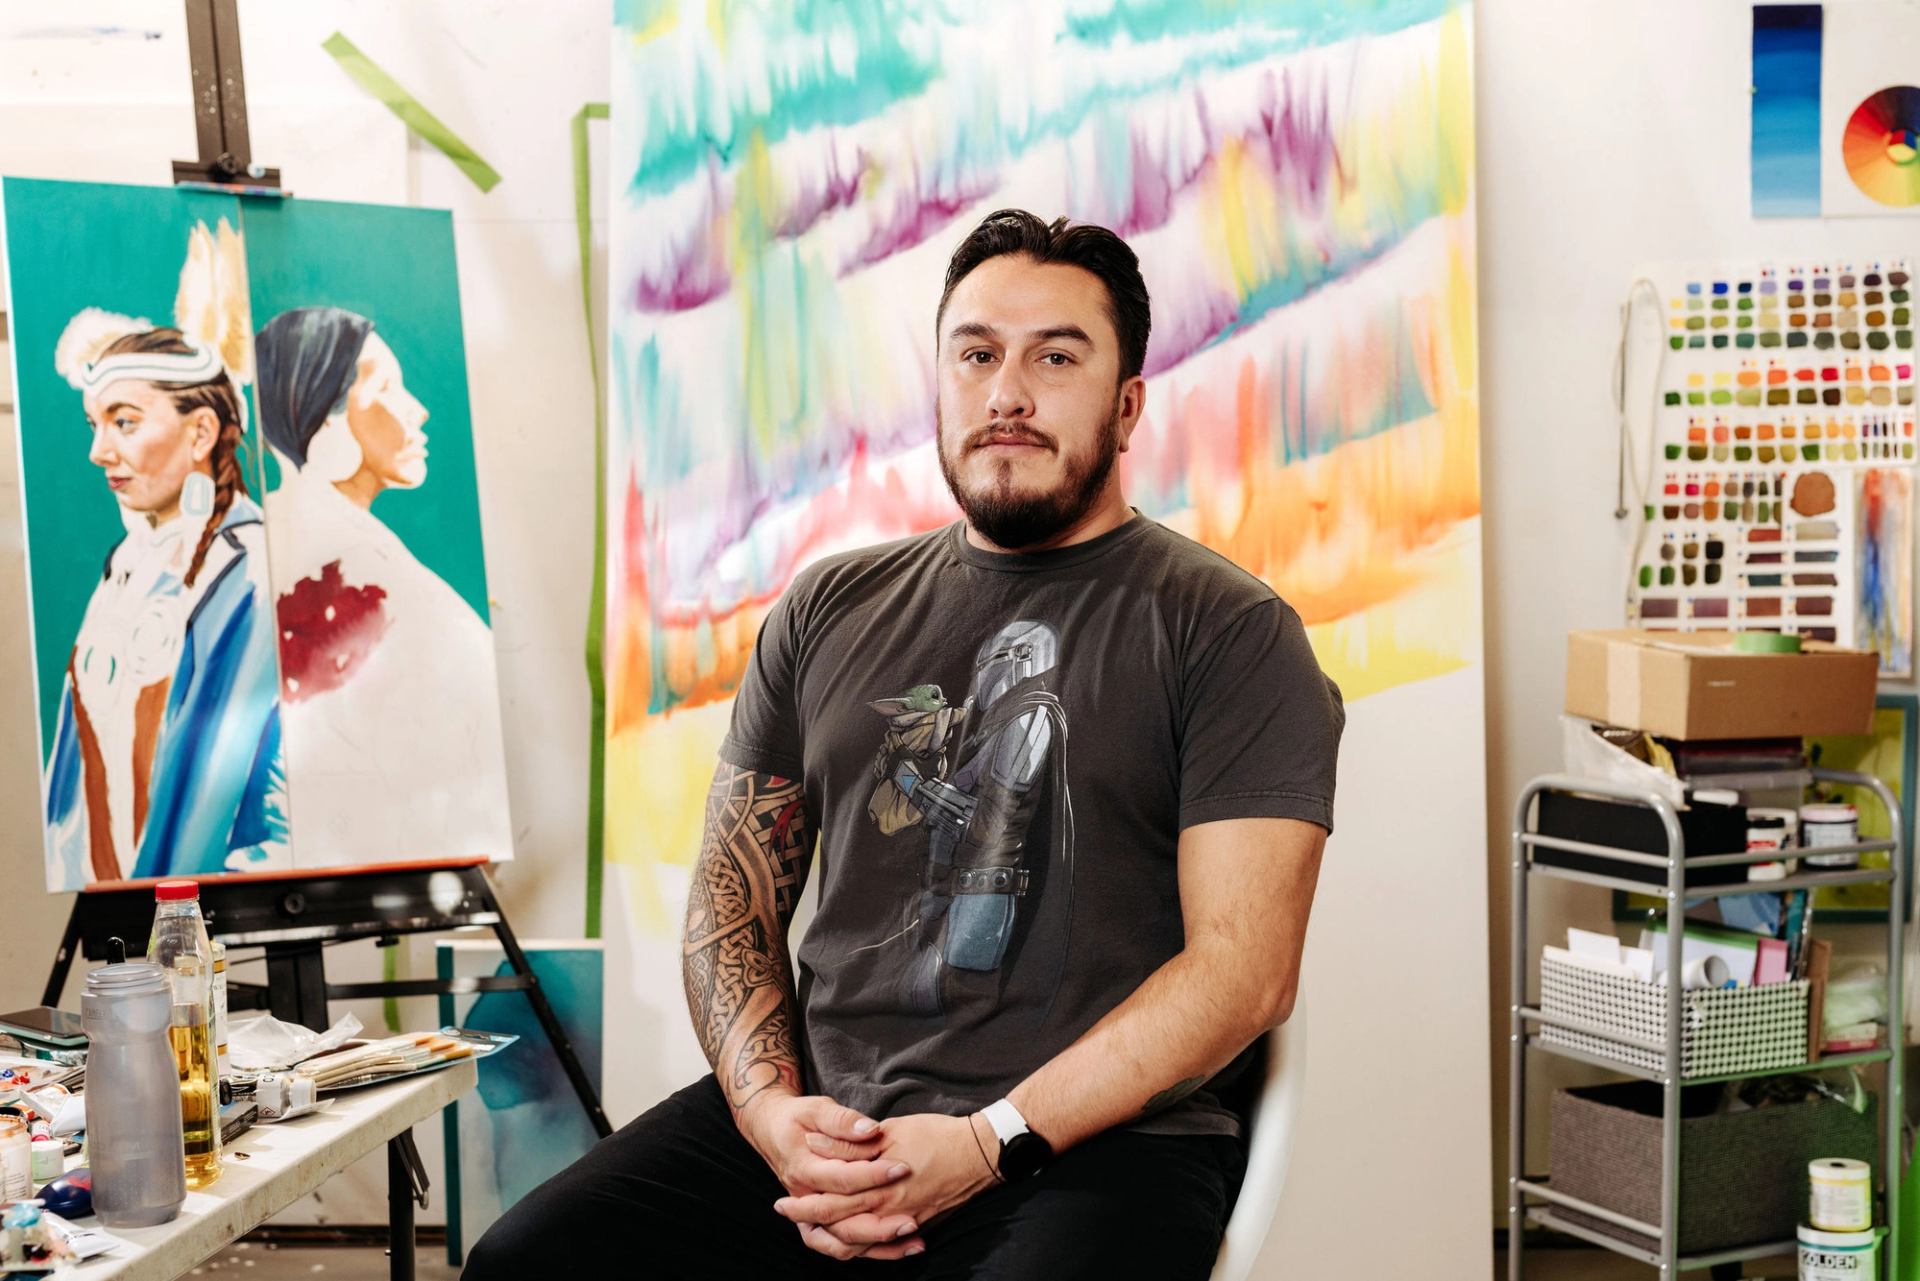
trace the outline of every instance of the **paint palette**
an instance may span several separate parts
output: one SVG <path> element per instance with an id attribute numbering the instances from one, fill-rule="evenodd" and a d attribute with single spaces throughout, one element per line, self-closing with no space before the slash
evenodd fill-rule
<path id="1" fill-rule="evenodd" d="M 1768 351 L 1913 352 L 1912 268 L 1905 259 L 1888 263 L 1870 262 L 1860 267 L 1762 268 L 1749 273 L 1725 272 L 1688 280 L 1670 298 L 1668 346 L 1672 351 Z"/>
<path id="2" fill-rule="evenodd" d="M 1912 671 L 1912 587 L 1886 572 L 1886 550 L 1902 537 L 1911 540 L 1917 411 L 1911 264 L 1899 260 L 1647 273 L 1665 298 L 1665 353 L 1656 390 L 1649 483 L 1629 590 L 1629 622 L 1651 629 L 1773 630 L 1881 649 L 1883 673 Z M 1890 469 L 1899 472 L 1898 484 L 1867 484 Z M 1870 490 L 1872 513 L 1862 518 L 1862 488 Z"/>
<path id="3" fill-rule="evenodd" d="M 1708 468 L 1665 471 L 1635 574 L 1637 624 L 1652 629 L 1781 630 L 1831 642 L 1853 635 L 1854 568 L 1849 539 L 1853 522 L 1854 488 L 1848 475 L 1820 469 Z"/>

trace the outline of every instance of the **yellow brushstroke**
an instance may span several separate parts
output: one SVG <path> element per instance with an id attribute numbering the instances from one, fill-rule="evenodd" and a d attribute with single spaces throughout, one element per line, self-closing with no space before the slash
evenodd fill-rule
<path id="1" fill-rule="evenodd" d="M 655 17 L 645 27 L 635 30 L 630 37 L 631 43 L 635 46 L 643 45 L 672 32 L 678 27 L 680 18 L 678 0 L 665 0 Z"/>
<path id="2" fill-rule="evenodd" d="M 1351 703 L 1393 687 L 1439 676 L 1476 664 L 1481 660 L 1480 521 L 1463 522 L 1447 538 L 1417 554 L 1410 569 L 1422 584 L 1399 596 L 1334 621 L 1308 627 L 1309 638 L 1324 671 L 1340 685 L 1345 702 Z"/>
<path id="3" fill-rule="evenodd" d="M 731 700 L 646 719 L 634 727 L 609 735 L 607 757 L 607 860 L 643 870 L 631 879 L 633 917 L 645 931 L 657 933 L 679 926 L 671 917 L 676 906 L 662 903 L 649 868 L 661 862 L 692 866 L 699 852 L 703 822 L 703 802 L 712 780 L 718 746 L 725 734 L 731 711 Z"/>

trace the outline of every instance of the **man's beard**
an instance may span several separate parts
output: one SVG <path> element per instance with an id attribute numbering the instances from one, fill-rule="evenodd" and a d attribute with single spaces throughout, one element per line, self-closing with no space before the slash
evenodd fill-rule
<path id="1" fill-rule="evenodd" d="M 936 446 L 943 477 L 970 525 L 993 545 L 1013 551 L 1046 543 L 1076 524 L 1092 509 L 1104 490 L 1120 450 L 1119 402 L 1117 394 L 1105 425 L 1088 451 L 1066 458 L 1060 482 L 1049 491 L 1031 492 L 1014 488 L 1011 460 L 999 463 L 996 474 L 972 493 L 967 491 L 942 439 Z M 1037 430 L 1016 427 L 1002 433 L 986 427 L 969 433 L 959 444 L 962 455 L 1002 434 L 1025 439 L 1040 439 L 1058 453 L 1058 440 Z M 944 435 L 939 407 L 936 402 L 937 429 Z"/>

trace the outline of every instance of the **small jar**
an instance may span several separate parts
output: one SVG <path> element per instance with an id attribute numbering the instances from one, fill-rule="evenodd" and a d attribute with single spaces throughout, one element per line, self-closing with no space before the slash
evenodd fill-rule
<path id="1" fill-rule="evenodd" d="M 17 1115 L 0 1115 L 0 1202 L 23 1201 L 32 1195 L 32 1140 L 27 1122 Z"/>
<path id="2" fill-rule="evenodd" d="M 58 1139 L 36 1139 L 31 1145 L 32 1163 L 32 1182 L 37 1187 L 59 1177 L 64 1171 L 64 1146 Z"/>
<path id="3" fill-rule="evenodd" d="M 1827 870 L 1855 869 L 1859 864 L 1858 851 L 1836 854 L 1820 854 L 1813 852 L 1822 847 L 1855 845 L 1859 843 L 1857 809 L 1851 803 L 1817 803 L 1800 807 L 1801 844 L 1807 866 Z"/>

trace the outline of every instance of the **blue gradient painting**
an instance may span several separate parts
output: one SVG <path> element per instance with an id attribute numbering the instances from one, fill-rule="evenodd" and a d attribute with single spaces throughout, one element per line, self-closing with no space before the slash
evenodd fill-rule
<path id="1" fill-rule="evenodd" d="M 1822 6 L 1817 4 L 1756 5 L 1753 10 L 1751 160 L 1751 209 L 1755 217 L 1819 217 L 1821 210 L 1820 122 L 1821 118 Z"/>
<path id="2" fill-rule="evenodd" d="M 447 1260 L 458 1267 L 466 1241 L 473 1241 L 518 1200 L 585 1154 L 598 1138 L 525 994 L 517 990 L 440 997 L 441 1022 L 473 1029 L 512 1033 L 522 1039 L 513 1052 L 481 1061 L 476 1094 L 458 1100 L 443 1111 L 447 1181 Z M 598 940 L 521 941 L 530 964 L 596 1093 L 603 1089 L 603 954 Z M 507 976 L 513 972 L 496 940 L 443 940 L 437 947 L 437 977 Z"/>

